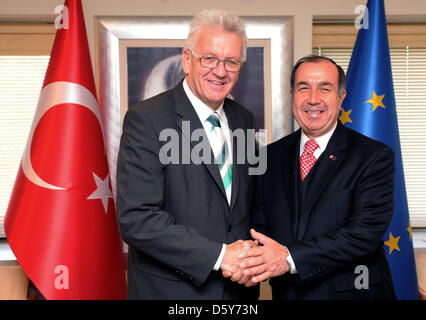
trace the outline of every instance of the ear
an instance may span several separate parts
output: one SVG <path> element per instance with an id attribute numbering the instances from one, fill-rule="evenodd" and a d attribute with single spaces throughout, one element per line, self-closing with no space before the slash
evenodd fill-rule
<path id="1" fill-rule="evenodd" d="M 191 64 L 191 56 L 190 52 L 186 49 L 183 49 L 182 54 L 182 64 L 183 70 L 186 75 L 189 73 Z"/>
<path id="2" fill-rule="evenodd" d="M 346 92 L 347 94 L 346 90 L 344 90 L 341 97 L 340 96 L 341 100 L 342 102 L 346 96 Z"/>

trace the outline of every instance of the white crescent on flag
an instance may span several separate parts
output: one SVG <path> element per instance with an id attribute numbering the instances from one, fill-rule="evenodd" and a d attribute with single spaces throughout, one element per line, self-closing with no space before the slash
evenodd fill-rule
<path id="1" fill-rule="evenodd" d="M 42 89 L 38 103 L 37 109 L 23 155 L 22 162 L 23 171 L 26 177 L 34 184 L 44 188 L 55 190 L 65 190 L 70 186 L 57 186 L 50 184 L 45 181 L 37 174 L 32 166 L 31 159 L 31 147 L 34 133 L 41 119 L 48 110 L 60 104 L 68 103 L 81 105 L 87 108 L 94 113 L 98 120 L 103 135 L 101 115 L 96 99 L 90 91 L 84 87 L 75 83 L 67 82 L 53 82 Z"/>

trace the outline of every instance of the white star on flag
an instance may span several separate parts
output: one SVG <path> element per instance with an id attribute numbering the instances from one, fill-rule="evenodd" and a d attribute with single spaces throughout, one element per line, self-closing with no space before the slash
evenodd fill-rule
<path id="1" fill-rule="evenodd" d="M 105 214 L 107 214 L 108 210 L 108 202 L 109 198 L 113 198 L 113 196 L 111 190 L 109 186 L 109 175 L 108 173 L 104 181 L 100 178 L 94 173 L 93 172 L 94 179 L 97 186 L 97 189 L 86 199 L 101 199 L 103 206 L 105 210 Z"/>

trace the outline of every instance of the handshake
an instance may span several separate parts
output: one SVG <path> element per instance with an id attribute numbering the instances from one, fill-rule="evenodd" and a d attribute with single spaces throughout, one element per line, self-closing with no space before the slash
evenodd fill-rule
<path id="1" fill-rule="evenodd" d="M 252 286 L 269 278 L 278 276 L 290 271 L 290 267 L 286 259 L 288 255 L 287 248 L 274 240 L 252 229 L 250 231 L 251 235 L 254 240 L 239 240 L 226 246 L 226 250 L 220 268 L 224 277 L 229 278 L 233 281 L 248 287 Z"/>

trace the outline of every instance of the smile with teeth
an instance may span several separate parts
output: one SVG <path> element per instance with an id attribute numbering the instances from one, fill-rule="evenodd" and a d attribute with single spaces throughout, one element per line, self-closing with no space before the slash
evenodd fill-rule
<path id="1" fill-rule="evenodd" d="M 318 114 L 324 112 L 320 110 L 308 110 L 304 112 L 307 112 L 305 113 L 312 114 Z"/>
<path id="2" fill-rule="evenodd" d="M 221 82 L 210 80 L 208 81 L 211 83 L 217 85 L 224 85 L 225 83 L 226 82 Z"/>

